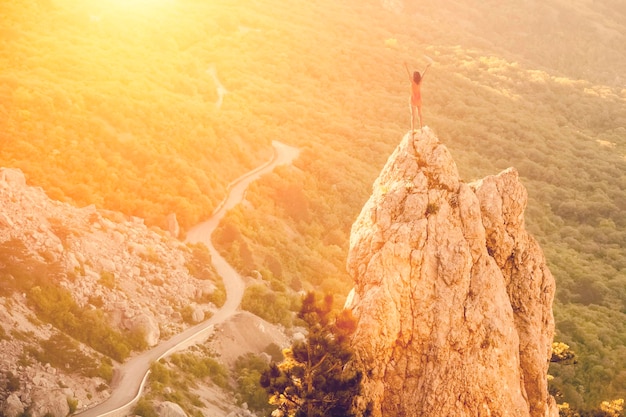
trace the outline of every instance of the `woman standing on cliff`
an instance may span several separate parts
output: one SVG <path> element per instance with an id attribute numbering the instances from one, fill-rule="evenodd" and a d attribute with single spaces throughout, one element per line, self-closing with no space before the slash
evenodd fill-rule
<path id="1" fill-rule="evenodd" d="M 421 93 L 421 83 L 431 63 L 428 63 L 426 67 L 422 73 L 418 71 L 414 71 L 412 77 L 407 63 L 404 62 L 405 66 L 411 85 L 411 95 L 410 99 L 411 119 L 411 132 L 412 136 L 416 131 L 414 128 L 415 124 L 415 117 L 416 109 L 419 118 L 420 126 L 420 131 L 422 128 L 422 115 L 421 108 L 422 104 Z"/>

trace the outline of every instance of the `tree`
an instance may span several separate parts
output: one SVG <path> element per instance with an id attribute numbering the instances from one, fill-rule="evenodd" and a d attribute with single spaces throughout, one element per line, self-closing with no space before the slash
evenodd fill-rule
<path id="1" fill-rule="evenodd" d="M 575 352 L 570 349 L 569 345 L 561 342 L 552 342 L 552 350 L 550 362 L 556 363 L 560 363 L 566 365 L 573 364 L 577 363 Z"/>
<path id="2" fill-rule="evenodd" d="M 270 404 L 278 407 L 271 415 L 283 417 L 349 417 L 354 415 L 351 411 L 353 398 L 360 393 L 361 372 L 349 365 L 354 354 L 349 345 L 349 339 L 356 327 L 356 322 L 349 311 L 343 311 L 335 316 L 332 311 L 333 297 L 327 294 L 319 305 L 313 292 L 309 292 L 304 298 L 298 318 L 302 320 L 308 334 L 303 341 L 297 341 L 289 348 L 284 351 L 285 360 L 279 364 L 271 363 L 270 368 L 261 375 L 261 384 L 270 396 Z"/>

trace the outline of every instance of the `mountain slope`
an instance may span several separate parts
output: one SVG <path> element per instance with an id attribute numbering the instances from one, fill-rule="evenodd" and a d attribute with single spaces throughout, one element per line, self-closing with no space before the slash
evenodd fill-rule
<path id="1" fill-rule="evenodd" d="M 76 407 L 85 407 L 101 401 L 107 394 L 113 375 L 113 361 L 122 362 L 134 352 L 147 348 L 211 314 L 224 301 L 223 287 L 211 268 L 209 255 L 205 247 L 184 244 L 160 230 L 149 230 L 139 218 L 126 218 L 123 214 L 99 210 L 92 206 L 81 209 L 49 199 L 41 188 L 28 186 L 19 170 L 0 168 L 0 286 L 2 293 L 0 300 L 0 327 L 1 367 L 0 403 L 4 404 L 10 395 L 20 399 L 21 407 L 34 416 L 44 416 L 48 411 L 56 415 L 66 415 L 54 404 L 60 397 L 65 408 L 70 400 Z M 0 412 L 14 415 L 1 407 Z"/>
<path id="2" fill-rule="evenodd" d="M 541 243 L 557 282 L 555 313 L 558 339 L 570 344 L 579 355 L 578 366 L 554 368 L 555 385 L 572 405 L 592 408 L 605 399 L 625 396 L 626 374 L 624 367 L 626 284 L 626 226 L 622 213 L 626 209 L 625 142 L 626 109 L 622 70 L 625 66 L 623 5 L 615 0 L 480 3 L 376 1 L 294 1 L 287 5 L 274 1 L 154 2 L 152 6 L 126 9 L 114 2 L 54 0 L 1 3 L 0 163 L 23 169 L 32 183 L 42 185 L 51 196 L 135 214 L 163 227 L 166 216 L 175 211 L 184 230 L 213 209 L 227 183 L 247 168 L 267 159 L 270 140 L 278 139 L 304 149 L 295 167 L 281 169 L 250 190 L 245 204 L 235 210 L 223 224 L 222 249 L 245 274 L 256 269 L 282 294 L 277 305 L 289 310 L 292 292 L 313 287 L 345 294 L 351 283 L 344 269 L 350 225 L 370 193 L 369 186 L 408 126 L 407 83 L 402 61 L 422 70 L 427 55 L 435 60 L 423 86 L 425 120 L 454 154 L 462 178 L 472 180 L 514 165 L 530 193 L 526 224 Z M 218 110 L 219 94 L 213 73 L 227 91 Z"/>

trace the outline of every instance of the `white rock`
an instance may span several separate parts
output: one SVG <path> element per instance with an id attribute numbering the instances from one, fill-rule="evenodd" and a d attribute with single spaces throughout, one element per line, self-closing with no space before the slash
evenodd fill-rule
<path id="1" fill-rule="evenodd" d="M 193 323 L 198 323 L 204 320 L 205 314 L 203 310 L 199 306 L 195 305 L 196 306 L 193 306 L 192 316 L 191 318 Z"/>
<path id="2" fill-rule="evenodd" d="M 32 404 L 27 410 L 31 417 L 42 417 L 49 415 L 56 417 L 66 417 L 69 413 L 69 407 L 66 396 L 61 389 L 52 389 L 38 388 L 31 393 Z"/>
<path id="3" fill-rule="evenodd" d="M 132 321 L 131 329 L 141 331 L 144 335 L 145 340 L 149 347 L 155 346 L 158 342 L 160 337 L 160 330 L 159 325 L 152 315 L 146 312 L 142 312 L 133 318 Z"/>
<path id="4" fill-rule="evenodd" d="M 187 417 L 187 416 L 183 409 L 177 404 L 169 401 L 166 401 L 158 405 L 157 410 L 159 417 Z"/>
<path id="5" fill-rule="evenodd" d="M 6 400 L 4 404 L 0 409 L 0 412 L 6 417 L 17 417 L 23 414 L 25 409 L 20 399 L 16 393 L 11 393 Z"/>

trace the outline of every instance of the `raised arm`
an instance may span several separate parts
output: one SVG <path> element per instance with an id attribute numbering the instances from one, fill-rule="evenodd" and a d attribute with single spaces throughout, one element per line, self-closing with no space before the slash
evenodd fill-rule
<path id="1" fill-rule="evenodd" d="M 423 79 L 428 69 L 431 65 L 431 63 L 428 63 L 421 75 L 422 80 Z"/>
<path id="2" fill-rule="evenodd" d="M 405 61 L 404 63 L 407 73 L 408 76 L 410 81 L 412 82 L 412 78 L 407 62 Z"/>

